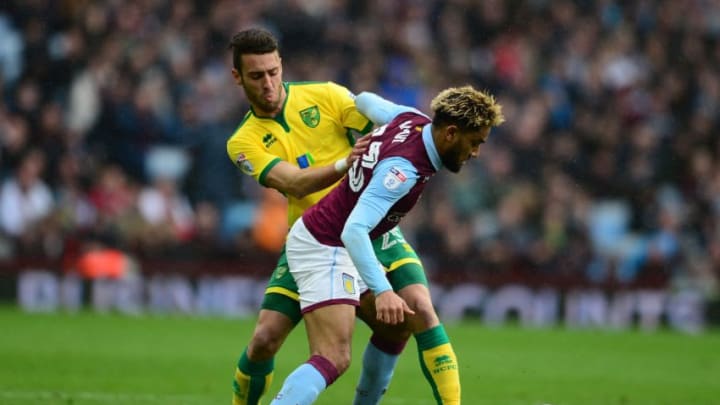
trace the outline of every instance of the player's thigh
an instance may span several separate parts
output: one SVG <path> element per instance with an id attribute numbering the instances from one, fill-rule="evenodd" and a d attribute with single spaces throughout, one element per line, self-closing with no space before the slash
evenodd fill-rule
<path id="1" fill-rule="evenodd" d="M 346 304 L 333 304 L 316 308 L 303 314 L 309 343 L 312 354 L 322 356 L 328 359 L 339 368 L 345 368 L 350 362 L 351 341 L 355 323 L 355 306 Z"/>
<path id="2" fill-rule="evenodd" d="M 258 362 L 268 360 L 274 357 L 281 347 L 290 333 L 297 323 L 292 320 L 282 313 L 276 311 L 261 309 L 259 315 L 252 337 L 247 347 L 247 354 L 250 360 Z"/>
<path id="3" fill-rule="evenodd" d="M 375 297 L 373 293 L 367 292 L 361 296 L 360 304 L 356 310 L 356 315 L 372 330 L 374 335 L 386 341 L 398 343 L 403 343 L 407 341 L 411 335 L 411 332 L 406 321 L 402 323 L 394 325 L 390 325 L 382 322 L 377 319 L 377 313 L 375 307 Z"/>
<path id="4" fill-rule="evenodd" d="M 302 318 L 297 297 L 297 287 L 288 270 L 287 262 L 284 249 L 267 285 L 253 334 L 248 346 L 248 355 L 252 361 L 262 361 L 273 357 L 282 345 L 289 334 Z"/>
<path id="5" fill-rule="evenodd" d="M 395 292 L 411 284 L 421 284 L 427 286 L 428 282 L 420 259 L 412 247 L 405 239 L 400 229 L 396 227 L 372 241 L 373 247 L 376 255 L 379 261 L 386 270 L 388 278 Z"/>
<path id="6" fill-rule="evenodd" d="M 391 342 L 402 342 L 407 340 L 413 334 L 421 332 L 436 326 L 440 323 L 434 308 L 428 287 L 422 284 L 416 283 L 404 287 L 397 292 L 416 314 L 408 315 L 403 323 L 396 325 L 388 325 L 377 320 L 375 308 L 375 296 L 370 292 L 365 293 L 361 297 L 360 305 L 357 309 L 357 316 L 365 322 L 371 329 L 376 336 Z"/>
<path id="7" fill-rule="evenodd" d="M 261 309 L 259 313 L 254 332 L 253 333 L 253 340 L 260 344 L 270 345 L 268 344 L 279 345 L 282 343 L 297 324 L 284 313 L 265 309 Z"/>
<path id="8" fill-rule="evenodd" d="M 295 326 L 302 318 L 298 297 L 299 297 L 297 285 L 289 270 L 285 248 L 282 253 L 267 285 L 261 306 L 261 310 L 265 310 L 277 312 L 286 316 Z"/>

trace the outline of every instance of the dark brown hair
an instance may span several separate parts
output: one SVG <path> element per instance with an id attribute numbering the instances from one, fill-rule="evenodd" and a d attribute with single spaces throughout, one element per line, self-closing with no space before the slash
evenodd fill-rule
<path id="1" fill-rule="evenodd" d="M 279 50 L 278 42 L 274 35 L 268 31 L 260 28 L 253 28 L 241 31 L 234 35 L 230 41 L 228 48 L 233 50 L 233 67 L 238 70 L 241 70 L 241 56 L 244 54 L 264 54 L 273 52 Z"/>

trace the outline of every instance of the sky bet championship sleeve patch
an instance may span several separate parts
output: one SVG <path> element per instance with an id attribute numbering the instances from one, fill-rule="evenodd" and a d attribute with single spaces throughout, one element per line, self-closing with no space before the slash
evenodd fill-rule
<path id="1" fill-rule="evenodd" d="M 302 169 L 306 168 L 310 166 L 315 162 L 311 154 L 309 152 L 297 157 L 296 160 L 298 164 L 298 166 Z"/>
<path id="2" fill-rule="evenodd" d="M 385 178 L 383 182 L 384 187 L 389 190 L 393 190 L 399 187 L 403 182 L 407 181 L 407 177 L 398 167 L 392 166 L 390 169 Z"/>
<path id="3" fill-rule="evenodd" d="M 249 175 L 253 173 L 254 168 L 250 161 L 246 158 L 245 154 L 241 153 L 237 156 L 236 161 L 237 165 L 240 167 L 243 172 Z"/>

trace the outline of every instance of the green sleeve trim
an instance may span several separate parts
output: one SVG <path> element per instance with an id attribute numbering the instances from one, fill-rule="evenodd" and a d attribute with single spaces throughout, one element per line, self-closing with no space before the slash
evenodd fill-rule
<path id="1" fill-rule="evenodd" d="M 362 133 L 364 135 L 370 132 L 371 129 L 373 128 L 374 124 L 373 122 L 368 120 L 368 121 L 367 125 L 359 132 Z"/>
<path id="2" fill-rule="evenodd" d="M 265 187 L 269 187 L 265 184 L 265 179 L 270 170 L 276 165 L 283 160 L 279 158 L 275 158 L 264 168 L 258 179 L 259 184 Z"/>
<path id="3" fill-rule="evenodd" d="M 353 130 L 349 129 L 347 129 L 346 133 L 346 137 L 348 141 L 349 145 L 354 146 L 356 142 L 355 136 L 353 134 Z"/>
<path id="4" fill-rule="evenodd" d="M 358 131 L 355 130 L 351 128 L 347 128 L 346 135 L 348 142 L 351 146 L 354 146 L 356 142 L 356 137 L 354 136 L 354 132 L 358 132 L 362 135 L 364 135 L 368 134 L 375 124 L 369 120 L 368 123 L 362 130 Z"/>

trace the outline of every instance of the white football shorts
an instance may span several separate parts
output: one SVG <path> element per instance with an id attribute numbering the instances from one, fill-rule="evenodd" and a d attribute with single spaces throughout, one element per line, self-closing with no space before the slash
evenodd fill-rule
<path id="1" fill-rule="evenodd" d="M 359 297 L 367 288 L 361 279 L 345 247 L 338 247 L 321 244 L 308 230 L 300 217 L 292 227 L 287 237 L 286 246 L 286 255 L 290 272 L 298 287 L 300 305 L 302 314 L 324 306 L 339 304 L 359 305 Z"/>

